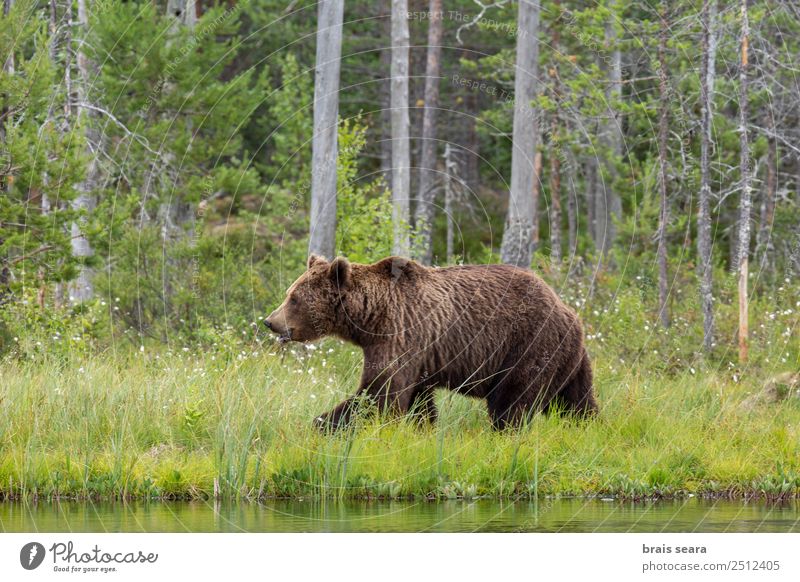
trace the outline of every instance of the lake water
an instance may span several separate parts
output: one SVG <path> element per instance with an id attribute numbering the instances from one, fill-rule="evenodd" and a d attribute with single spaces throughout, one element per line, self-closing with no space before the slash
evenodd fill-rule
<path id="1" fill-rule="evenodd" d="M 693 499 L 652 502 L 629 502 L 571 499 L 544 500 L 537 501 L 509 502 L 491 500 L 428 502 L 385 502 L 273 501 L 261 503 L 165 502 L 103 503 L 85 502 L 43 502 L 33 503 L 0 502 L 0 532 L 694 532 L 800 532 L 800 500 L 784 503 L 713 501 Z"/>

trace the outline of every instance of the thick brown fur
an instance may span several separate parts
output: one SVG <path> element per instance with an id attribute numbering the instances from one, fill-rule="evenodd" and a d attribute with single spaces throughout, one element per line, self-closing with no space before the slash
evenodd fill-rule
<path id="1" fill-rule="evenodd" d="M 371 265 L 353 264 L 340 257 L 331 262 L 312 255 L 306 272 L 291 286 L 282 305 L 266 319 L 266 324 L 285 341 L 309 341 L 332 334 L 363 348 L 364 367 L 357 394 L 316 420 L 320 426 L 336 428 L 350 421 L 358 397 L 366 396 L 381 409 L 405 413 L 413 409 L 434 420 L 433 388 L 445 387 L 469 396 L 485 399 L 495 429 L 522 422 L 537 411 L 548 411 L 554 408 L 584 416 L 594 414 L 598 408 L 593 394 L 591 365 L 583 343 L 583 333 L 579 318 L 542 279 L 529 270 L 502 265 L 482 265 L 428 268 L 408 259 L 389 257 Z"/>

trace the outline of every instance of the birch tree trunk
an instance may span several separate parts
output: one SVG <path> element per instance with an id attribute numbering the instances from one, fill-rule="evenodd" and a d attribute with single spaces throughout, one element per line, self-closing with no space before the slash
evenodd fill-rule
<path id="1" fill-rule="evenodd" d="M 68 294 L 71 304 L 78 304 L 92 299 L 94 295 L 93 281 L 94 270 L 83 262 L 87 261 L 94 253 L 89 240 L 83 235 L 82 228 L 85 218 L 71 223 L 71 238 L 72 256 L 80 262 L 78 275 L 68 286 Z M 87 104 L 90 100 L 91 77 L 93 68 L 84 49 L 84 43 L 89 27 L 88 0 L 77 0 L 78 22 L 82 32 L 76 61 L 80 80 L 78 84 L 78 102 Z M 96 155 L 89 152 L 85 180 L 75 186 L 78 193 L 71 204 L 74 210 L 90 215 L 96 206 L 96 201 L 94 193 L 98 186 L 99 172 Z M 99 148 L 99 136 L 89 121 L 86 125 L 86 139 Z M 77 119 L 91 115 L 84 107 L 77 107 Z"/>
<path id="2" fill-rule="evenodd" d="M 168 0 L 167 5 L 167 13 L 176 19 L 176 21 L 192 29 L 193 29 L 197 21 L 197 0 Z"/>
<path id="3" fill-rule="evenodd" d="M 567 174 L 568 192 L 567 190 L 568 200 L 567 208 L 568 220 L 568 250 L 570 263 L 575 260 L 577 253 L 578 203 L 578 197 L 576 172 L 577 168 L 576 161 L 571 154 L 568 159 L 566 170 Z"/>
<path id="4" fill-rule="evenodd" d="M 562 254 L 561 240 L 562 236 L 561 225 L 561 173 L 560 146 L 558 139 L 558 121 L 555 112 L 551 118 L 550 169 L 550 244 L 551 248 L 550 252 L 552 264 L 557 267 L 561 264 Z"/>
<path id="5" fill-rule="evenodd" d="M 747 0 L 741 0 L 741 56 L 739 76 L 740 80 L 739 106 L 740 158 L 741 192 L 738 237 L 738 251 L 737 264 L 738 270 L 739 326 L 738 340 L 739 348 L 739 362 L 744 363 L 748 361 L 749 341 L 748 314 L 748 270 L 750 235 L 751 195 L 750 157 L 747 124 L 748 120 L 748 67 L 749 23 L 747 5 Z"/>
<path id="6" fill-rule="evenodd" d="M 772 228 L 774 217 L 778 167 L 777 142 L 775 135 L 776 130 L 773 110 L 769 109 L 765 112 L 766 120 L 766 126 L 768 130 L 767 143 L 766 179 L 761 201 L 759 225 L 756 237 L 756 254 L 759 270 L 771 272 L 773 251 Z"/>
<path id="7" fill-rule="evenodd" d="M 3 70 L 10 74 L 14 74 L 14 58 L 13 53 L 11 53 L 3 58 Z M 14 0 L 3 0 L 3 17 L 8 16 L 14 4 Z M 4 126 L 6 125 L 0 122 L 0 130 L 4 139 L 5 136 L 5 131 Z"/>
<path id="8" fill-rule="evenodd" d="M 0 256 L 0 307 L 6 302 L 10 293 L 9 284 L 10 286 L 11 273 L 6 256 Z M 7 111 L 5 107 L 0 107 L 0 135 L 0 139 L 5 143 L 6 135 L 6 124 L 8 120 L 6 118 Z M 3 60 L 3 71 L 8 74 L 13 74 L 14 70 L 14 64 L 13 53 L 4 57 L 0 55 Z M 3 0 L 3 6 L 2 11 L 4 17 L 7 17 L 13 6 L 13 0 Z M 9 187 L 5 179 L 0 186 L 0 192 L 3 192 Z M 2 230 L 0 230 L 0 247 L 5 241 Z M 7 101 L 3 97 L 2 102 Z"/>
<path id="9" fill-rule="evenodd" d="M 712 144 L 712 123 L 715 75 L 716 35 L 717 0 L 705 0 L 703 5 L 702 24 L 703 29 L 700 88 L 701 104 L 701 126 L 700 187 L 697 232 L 697 240 L 699 260 L 700 296 L 703 315 L 703 345 L 706 352 L 710 351 L 713 345 L 714 329 L 712 252 L 711 229 L 711 186 L 710 163 Z"/>
<path id="10" fill-rule="evenodd" d="M 384 76 L 381 80 L 379 91 L 380 105 L 380 126 L 381 134 L 380 139 L 381 173 L 387 185 L 391 185 L 392 173 L 391 109 L 391 55 L 390 42 L 385 46 L 381 46 L 380 65 L 380 74 Z M 385 39 L 391 39 L 391 0 L 381 0 L 380 11 L 383 19 L 382 30 Z"/>
<path id="11" fill-rule="evenodd" d="M 595 249 L 599 251 L 599 247 L 596 235 L 597 230 L 596 223 L 596 206 L 597 198 L 596 191 L 598 187 L 597 175 L 599 171 L 596 157 L 589 154 L 584 162 L 583 167 L 586 197 L 587 227 L 589 231 L 591 238 L 595 245 Z"/>
<path id="12" fill-rule="evenodd" d="M 453 186 L 453 180 L 456 173 L 457 165 L 452 155 L 452 149 L 449 142 L 445 144 L 444 161 L 445 165 L 444 188 L 444 210 L 447 222 L 446 235 L 446 262 L 451 263 L 454 253 L 454 220 L 453 213 L 454 209 L 453 204 L 455 194 Z"/>
<path id="13" fill-rule="evenodd" d="M 534 160 L 538 130 L 537 112 L 531 104 L 536 95 L 539 50 L 538 41 L 540 6 L 538 0 L 519 0 L 516 48 L 515 85 L 514 113 L 512 142 L 511 181 L 508 211 L 501 249 L 501 259 L 504 263 L 529 268 L 531 262 L 533 247 L 534 202 L 532 197 L 534 177 Z"/>
<path id="14" fill-rule="evenodd" d="M 409 95 L 409 81 L 408 77 L 409 53 L 408 4 L 406 0 L 392 0 L 392 17 L 391 108 L 392 144 L 392 189 L 394 237 L 393 242 L 393 254 L 405 257 L 409 256 L 410 248 L 408 227 L 410 220 L 410 146 L 409 139 L 410 125 L 408 105 Z"/>
<path id="15" fill-rule="evenodd" d="M 167 192 L 159 192 L 161 199 L 159 204 L 157 218 L 162 241 L 161 251 L 163 264 L 161 276 L 161 288 L 165 309 L 165 315 L 174 309 L 172 300 L 174 293 L 174 282 L 183 270 L 183 266 L 173 249 L 176 244 L 187 239 L 190 246 L 195 245 L 195 208 L 183 198 L 182 193 L 177 191 L 173 187 L 169 187 Z M 168 0 L 166 14 L 172 18 L 171 28 L 176 31 L 184 26 L 193 32 L 196 22 L 194 0 Z M 149 196 L 152 183 L 160 181 L 162 169 L 160 161 L 154 160 L 149 166 L 145 179 L 145 197 Z M 164 160 L 172 161 L 174 154 L 169 151 L 164 153 Z M 187 130 L 192 131 L 190 120 L 187 124 Z M 148 220 L 147 214 L 143 212 L 143 220 Z"/>
<path id="16" fill-rule="evenodd" d="M 618 44 L 616 24 L 613 18 L 618 12 L 617 0 L 610 0 L 609 5 L 612 12 L 612 20 L 606 24 L 606 42 L 610 50 L 608 102 L 608 113 L 607 120 L 601 134 L 604 143 L 606 175 L 603 179 L 598 166 L 596 197 L 594 210 L 595 218 L 595 244 L 601 255 L 601 260 L 608 255 L 616 237 L 616 222 L 621 218 L 621 199 L 615 189 L 614 182 L 617 176 L 616 161 L 622 154 L 623 145 L 620 116 L 618 107 L 622 90 L 622 77 L 621 54 Z"/>
<path id="17" fill-rule="evenodd" d="M 540 243 L 539 203 L 541 195 L 541 184 L 543 160 L 543 155 L 541 151 L 537 150 L 534 155 L 534 172 L 531 192 L 533 209 L 532 238 L 532 252 L 536 251 Z M 536 135 L 536 143 L 540 142 L 540 136 Z"/>
<path id="18" fill-rule="evenodd" d="M 551 79 L 551 95 L 556 108 L 551 117 L 550 136 L 550 196 L 551 200 L 550 225 L 551 260 L 552 264 L 559 268 L 562 260 L 562 230 L 561 225 L 562 221 L 561 192 L 561 165 L 562 147 L 559 130 L 560 121 L 559 116 L 560 89 L 557 62 L 553 62 L 549 72 Z M 560 39 L 558 24 L 552 26 L 551 43 L 551 49 L 554 54 L 554 59 L 557 59 Z M 555 11 L 560 13 L 560 3 L 558 0 L 554 4 Z"/>
<path id="19" fill-rule="evenodd" d="M 310 232 L 308 253 L 320 255 L 332 259 L 335 255 L 336 218 L 337 210 L 338 102 L 344 0 L 320 0 L 318 10 L 313 129 Z"/>
<path id="20" fill-rule="evenodd" d="M 669 117 L 668 111 L 669 105 L 669 99 L 667 81 L 666 59 L 667 37 L 669 26 L 667 18 L 667 4 L 662 0 L 661 15 L 661 28 L 659 33 L 658 56 L 659 72 L 659 125 L 658 136 L 660 208 L 658 230 L 658 246 L 657 250 L 659 277 L 659 313 L 662 327 L 669 327 L 668 298 L 667 243 L 667 225 L 669 216 L 667 175 L 668 171 L 667 164 L 668 129 Z"/>
<path id="21" fill-rule="evenodd" d="M 443 29 L 442 17 L 443 19 L 442 0 L 430 0 L 427 56 L 425 84 L 421 159 L 418 191 L 415 216 L 415 226 L 417 233 L 417 257 L 423 264 L 430 265 L 433 257 L 432 240 L 432 228 L 435 211 L 434 198 L 437 140 L 437 117 L 439 104 L 440 66 L 441 45 Z"/>

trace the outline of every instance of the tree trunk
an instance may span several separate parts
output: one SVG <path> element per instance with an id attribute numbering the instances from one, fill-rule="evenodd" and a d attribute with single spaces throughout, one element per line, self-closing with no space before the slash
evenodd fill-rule
<path id="1" fill-rule="evenodd" d="M 480 180 L 479 170 L 481 149 L 478 131 L 478 121 L 480 113 L 480 108 L 478 100 L 478 94 L 473 91 L 468 91 L 464 101 L 466 108 L 466 115 L 460 117 L 466 124 L 466 140 L 465 138 L 467 156 L 463 161 L 464 171 L 463 176 L 464 180 L 471 190 L 475 190 L 479 186 Z"/>
<path id="2" fill-rule="evenodd" d="M 11 273 L 6 255 L 0 256 L 0 307 L 7 302 L 10 295 L 10 287 Z M 3 71 L 8 74 L 13 74 L 14 70 L 14 62 L 13 53 L 6 56 L 3 61 Z M 7 16 L 11 10 L 13 5 L 13 0 L 3 0 L 3 17 Z M 0 140 L 5 143 L 6 134 L 5 127 L 5 122 L 0 121 Z M 0 192 L 4 192 L 8 187 L 7 181 L 3 180 L 0 184 Z M 6 242 L 0 230 L 0 247 Z M 4 106 L 0 111 L 4 119 L 7 112 Z M 0 102 L 6 103 L 4 97 Z"/>
<path id="3" fill-rule="evenodd" d="M 538 40 L 540 7 L 538 0 L 520 0 L 518 11 L 518 31 L 516 45 L 515 90 L 512 145 L 511 178 L 508 213 L 505 226 L 501 250 L 501 260 L 505 263 L 528 268 L 532 259 L 534 210 L 533 200 L 534 160 L 538 130 L 537 112 L 531 103 L 536 96 L 539 51 Z"/>
<path id="4" fill-rule="evenodd" d="M 408 256 L 410 251 L 409 234 L 408 230 L 410 219 L 410 146 L 409 138 L 410 126 L 408 105 L 409 93 L 408 67 L 409 63 L 409 33 L 407 15 L 408 11 L 407 0 L 392 0 L 392 53 L 391 76 L 392 168 L 392 178 L 393 224 L 394 231 L 393 244 L 393 254 L 401 256 Z"/>
<path id="5" fill-rule="evenodd" d="M 765 189 L 762 195 L 759 225 L 757 234 L 756 255 L 761 272 L 771 272 L 774 247 L 772 239 L 772 228 L 774 220 L 775 200 L 777 185 L 778 162 L 777 149 L 777 141 L 775 137 L 776 130 L 773 110 L 769 108 L 766 112 L 766 125 L 768 129 L 767 144 L 766 178 Z"/>
<path id="6" fill-rule="evenodd" d="M 596 193 L 597 185 L 597 176 L 598 170 L 596 157 L 589 152 L 586 158 L 583 165 L 586 202 L 587 222 L 587 226 L 591 239 L 595 246 L 595 250 L 599 252 L 599 247 L 596 235 L 597 230 L 596 223 L 596 211 L 595 209 L 597 197 Z"/>
<path id="7" fill-rule="evenodd" d="M 71 238 L 72 256 L 80 262 L 78 276 L 68 286 L 69 301 L 73 304 L 78 304 L 93 298 L 94 294 L 93 282 L 94 270 L 85 263 L 94 253 L 89 240 L 83 235 L 82 226 L 85 222 L 85 218 L 71 223 Z M 87 215 L 92 213 L 96 205 L 94 193 L 99 184 L 99 169 L 96 156 L 89 151 L 85 180 L 75 186 L 78 193 L 72 203 L 73 209 Z M 77 99 L 82 103 L 90 101 L 89 89 L 91 85 L 92 66 L 81 44 L 77 54 L 77 64 L 80 80 Z M 89 22 L 87 0 L 77 0 L 78 20 L 84 38 L 88 34 Z M 86 125 L 86 139 L 99 147 L 99 137 L 89 121 Z M 84 116 L 90 117 L 89 111 L 80 106 L 77 110 L 77 116 L 79 120 Z"/>
<path id="8" fill-rule="evenodd" d="M 539 204 L 541 193 L 541 185 L 543 158 L 542 152 L 537 150 L 534 156 L 534 173 L 532 187 L 533 222 L 532 227 L 532 252 L 538 248 L 540 235 Z M 537 136 L 535 141 L 539 142 L 540 136 Z"/>
<path id="9" fill-rule="evenodd" d="M 317 35 L 312 153 L 311 201 L 310 230 L 308 253 L 320 255 L 331 259 L 335 256 L 337 201 L 338 114 L 338 100 L 344 0 L 321 0 L 318 5 Z"/>
<path id="10" fill-rule="evenodd" d="M 380 105 L 380 141 L 381 173 L 387 185 L 391 185 L 392 177 L 391 167 L 392 163 L 391 118 L 391 49 L 390 44 L 381 47 L 380 62 L 380 72 L 385 77 L 381 80 L 379 89 Z M 391 39 L 391 0 L 381 0 L 380 9 L 383 20 L 382 28 L 386 39 Z"/>
<path id="11" fill-rule="evenodd" d="M 550 194 L 551 202 L 550 223 L 551 263 L 559 268 L 562 260 L 561 197 L 561 167 L 562 145 L 560 141 L 559 127 L 560 121 L 559 117 L 560 93 L 557 59 L 560 39 L 559 28 L 559 23 L 555 22 L 552 27 L 551 42 L 551 50 L 554 55 L 554 60 L 549 71 L 551 79 L 551 95 L 556 107 L 551 116 L 550 137 Z M 560 12 L 560 2 L 556 0 L 554 7 L 556 13 Z"/>
<path id="12" fill-rule="evenodd" d="M 64 29 L 63 46 L 67 48 L 64 52 L 64 89 L 65 97 L 63 105 L 63 111 L 67 126 L 71 123 L 71 119 L 73 112 L 73 104 L 72 61 L 72 2 L 65 2 L 65 13 L 63 18 L 66 25 Z M 68 297 L 67 290 L 68 284 L 60 281 L 56 283 L 54 291 L 54 304 L 58 309 L 66 305 Z M 58 259 L 58 266 L 62 267 L 63 259 Z"/>
<path id="13" fill-rule="evenodd" d="M 416 201 L 415 224 L 417 235 L 417 257 L 423 264 L 430 265 L 432 260 L 432 228 L 435 210 L 434 199 L 434 188 L 436 172 L 437 127 L 436 126 L 439 102 L 440 68 L 440 60 L 443 25 L 442 0 L 430 0 L 428 40 L 425 85 L 422 140 L 422 151 L 420 167 L 418 196 Z"/>
<path id="14" fill-rule="evenodd" d="M 193 29 L 197 21 L 197 0 L 168 0 L 167 5 L 167 14 L 175 18 L 177 22 L 190 28 Z"/>
<path id="15" fill-rule="evenodd" d="M 445 165 L 444 188 L 444 210 L 447 222 L 446 237 L 446 262 L 451 263 L 454 253 L 454 226 L 453 207 L 454 197 L 453 178 L 456 174 L 457 169 L 457 165 L 452 155 L 452 149 L 449 142 L 445 144 L 444 161 Z"/>
<path id="16" fill-rule="evenodd" d="M 667 243 L 667 228 L 669 209 L 668 202 L 667 165 L 668 153 L 667 148 L 668 144 L 669 102 L 666 63 L 667 36 L 669 27 L 666 3 L 662 0 L 661 21 L 658 50 L 659 74 L 659 125 L 658 136 L 660 208 L 658 230 L 658 246 L 657 250 L 659 277 L 659 313 L 662 326 L 666 328 L 669 326 L 668 299 Z"/>
<path id="17" fill-rule="evenodd" d="M 706 352 L 710 351 L 713 345 L 714 327 L 711 223 L 711 186 L 710 163 L 712 144 L 712 123 L 715 76 L 717 0 L 705 0 L 703 6 L 702 24 L 703 28 L 700 87 L 701 105 L 701 140 L 699 209 L 697 218 L 700 291 L 704 330 L 703 345 Z"/>
<path id="18" fill-rule="evenodd" d="M 551 263 L 557 267 L 561 264 L 562 257 L 561 240 L 562 236 L 561 227 L 561 172 L 560 145 L 558 141 L 558 121 L 555 112 L 551 118 L 550 147 L 550 245 Z"/>
<path id="19" fill-rule="evenodd" d="M 570 263 L 577 257 L 578 200 L 576 170 L 577 172 L 576 161 L 571 154 L 568 159 L 566 170 L 567 174 L 568 192 L 567 190 L 568 200 L 567 210 L 568 216 L 568 250 Z"/>
<path id="20" fill-rule="evenodd" d="M 3 69 L 6 73 L 13 74 L 14 72 L 14 59 L 13 52 L 6 56 L 3 62 Z M 3 0 L 3 15 L 8 16 L 14 4 L 14 0 Z M 0 124 L 0 129 L 3 133 L 2 136 L 4 140 L 6 134 L 4 133 L 3 124 Z"/>
<path id="21" fill-rule="evenodd" d="M 608 254 L 613 245 L 616 235 L 616 222 L 621 218 L 621 199 L 615 188 L 614 182 L 617 176 L 616 164 L 618 159 L 622 154 L 623 144 L 619 106 L 622 90 L 622 77 L 621 52 L 618 46 L 617 32 L 614 19 L 618 11 L 617 0 L 611 0 L 609 6 L 612 12 L 612 20 L 606 24 L 606 43 L 610 50 L 608 102 L 607 122 L 601 132 L 604 147 L 605 165 L 606 171 L 603 177 L 598 166 L 595 211 L 595 239 L 602 261 Z"/>
<path id="22" fill-rule="evenodd" d="M 748 318 L 748 269 L 750 234 L 751 196 L 750 157 L 747 126 L 748 118 L 748 64 L 749 24 L 747 6 L 747 0 L 741 0 L 741 58 L 739 75 L 740 79 L 739 111 L 741 193 L 738 238 L 738 256 L 739 332 L 738 342 L 739 346 L 739 363 L 745 363 L 748 359 L 749 341 Z"/>
<path id="23" fill-rule="evenodd" d="M 58 5 L 57 0 L 49 0 L 49 7 L 50 11 L 49 18 L 50 50 L 50 55 L 51 65 L 55 68 L 58 61 L 59 44 L 58 41 Z M 40 267 L 38 272 L 39 288 L 37 295 L 37 303 L 41 309 L 44 309 L 46 302 L 46 290 L 47 285 L 46 281 L 44 268 Z M 49 214 L 51 210 L 51 204 L 46 187 L 41 194 L 41 213 L 45 216 Z M 54 118 L 54 114 L 55 100 L 51 100 L 48 110 L 47 121 L 48 125 L 55 123 Z M 45 184 L 49 184 L 50 176 L 45 173 L 43 177 Z M 69 100 L 69 96 L 67 96 L 67 103 Z M 6 0 L 7 3 L 12 0 Z"/>

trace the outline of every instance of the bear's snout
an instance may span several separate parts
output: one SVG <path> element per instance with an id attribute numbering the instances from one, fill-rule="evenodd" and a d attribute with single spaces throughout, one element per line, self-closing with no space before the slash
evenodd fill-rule
<path id="1" fill-rule="evenodd" d="M 264 325 L 271 331 L 279 336 L 279 342 L 283 343 L 291 340 L 292 331 L 291 328 L 287 325 L 285 316 L 278 309 L 264 320 Z"/>

